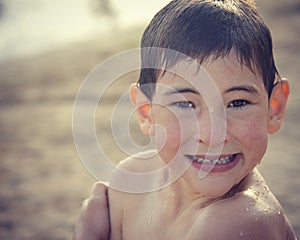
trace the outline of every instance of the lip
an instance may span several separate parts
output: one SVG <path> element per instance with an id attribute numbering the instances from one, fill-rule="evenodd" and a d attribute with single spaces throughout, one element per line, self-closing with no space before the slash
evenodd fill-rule
<path id="1" fill-rule="evenodd" d="M 200 163 L 196 162 L 191 159 L 191 155 L 187 155 L 186 157 L 193 167 L 197 168 L 197 169 L 205 172 L 218 173 L 226 172 L 232 169 L 237 165 L 241 158 L 241 154 L 232 154 L 230 155 L 221 155 L 217 157 L 209 156 L 205 156 L 196 155 L 196 157 L 198 157 L 210 160 L 232 156 L 234 157 L 231 161 L 225 164 L 218 164 L 204 163 Z"/>

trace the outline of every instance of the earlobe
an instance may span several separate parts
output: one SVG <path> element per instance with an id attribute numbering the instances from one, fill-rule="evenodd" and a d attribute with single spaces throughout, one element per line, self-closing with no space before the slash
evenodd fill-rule
<path id="1" fill-rule="evenodd" d="M 132 84 L 130 87 L 130 98 L 133 105 L 134 105 L 137 117 L 142 133 L 147 136 L 151 136 L 154 134 L 153 127 L 153 121 L 151 111 L 151 104 L 149 100 L 140 89 L 135 85 L 137 84 Z"/>
<path id="2" fill-rule="evenodd" d="M 269 102 L 269 107 L 268 132 L 271 134 L 277 132 L 280 128 L 285 114 L 286 106 L 290 90 L 289 84 L 287 80 L 283 79 L 275 85 L 272 91 Z"/>

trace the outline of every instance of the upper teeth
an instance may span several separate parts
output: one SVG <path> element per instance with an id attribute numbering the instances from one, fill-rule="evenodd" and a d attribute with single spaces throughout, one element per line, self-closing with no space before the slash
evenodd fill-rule
<path id="1" fill-rule="evenodd" d="M 228 163 L 233 160 L 234 156 L 233 154 L 232 156 L 230 156 L 226 157 L 213 160 L 206 159 L 199 157 L 193 156 L 191 157 L 193 161 L 195 161 L 199 163 L 204 163 L 217 165 L 215 164 L 224 164 Z"/>

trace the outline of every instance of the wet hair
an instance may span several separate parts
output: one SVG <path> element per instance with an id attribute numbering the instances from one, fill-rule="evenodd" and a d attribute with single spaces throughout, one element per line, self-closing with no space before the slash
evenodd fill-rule
<path id="1" fill-rule="evenodd" d="M 254 1 L 248 0 L 174 0 L 156 14 L 144 32 L 141 42 L 142 65 L 138 82 L 141 89 L 147 97 L 151 100 L 155 89 L 155 84 L 160 76 L 161 70 L 159 69 L 163 62 L 167 67 L 171 67 L 181 60 L 180 53 L 186 55 L 195 60 L 200 64 L 212 56 L 216 59 L 227 56 L 230 52 L 234 51 L 240 63 L 246 66 L 255 73 L 260 74 L 263 80 L 266 90 L 270 96 L 276 77 L 279 75 L 275 65 L 273 54 L 272 39 L 270 31 L 258 13 Z M 180 54 L 164 54 L 163 52 L 155 50 L 154 48 L 174 50 Z"/>

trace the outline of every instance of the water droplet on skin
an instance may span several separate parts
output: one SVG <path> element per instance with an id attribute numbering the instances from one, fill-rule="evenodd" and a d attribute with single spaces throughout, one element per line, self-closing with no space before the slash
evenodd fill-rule
<path id="1" fill-rule="evenodd" d="M 269 190 L 268 186 L 264 185 L 264 189 L 268 192 L 269 192 Z"/>
<path id="2" fill-rule="evenodd" d="M 258 198 L 260 196 L 260 192 L 258 191 L 254 191 L 255 196 Z"/>
<path id="3" fill-rule="evenodd" d="M 147 221 L 148 224 L 151 224 L 152 220 L 152 215 L 150 215 Z"/>
<path id="4" fill-rule="evenodd" d="M 244 236 L 244 231 L 242 230 L 240 230 L 240 235 L 239 233 L 240 237 L 242 237 Z"/>
<path id="5" fill-rule="evenodd" d="M 264 212 L 271 212 L 272 210 L 272 208 L 270 207 L 266 207 L 268 208 L 265 208 Z"/>
<path id="6" fill-rule="evenodd" d="M 152 217 L 153 211 L 149 211 L 148 216 L 147 223 L 150 225 L 152 222 Z"/>
<path id="7" fill-rule="evenodd" d="M 281 215 L 281 211 L 279 209 L 278 214 L 279 215 Z"/>
<path id="8" fill-rule="evenodd" d="M 250 210 L 247 206 L 245 209 L 246 212 L 249 212 Z"/>

